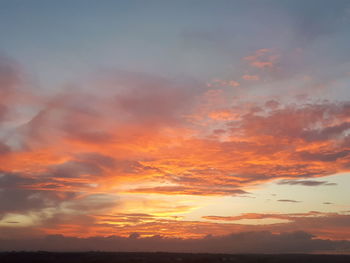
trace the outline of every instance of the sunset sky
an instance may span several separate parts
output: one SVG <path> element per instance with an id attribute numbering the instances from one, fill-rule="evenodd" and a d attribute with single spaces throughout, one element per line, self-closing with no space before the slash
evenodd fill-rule
<path id="1" fill-rule="evenodd" d="M 216 252 L 271 252 L 350 253 L 350 1 L 298 0 L 217 0 L 144 1 L 74 0 L 0 0 L 0 250 L 17 249 L 48 249 L 67 250 L 71 241 L 74 249 L 127 250 L 203 251 Z M 225 247 L 216 247 L 211 244 L 230 244 Z"/>

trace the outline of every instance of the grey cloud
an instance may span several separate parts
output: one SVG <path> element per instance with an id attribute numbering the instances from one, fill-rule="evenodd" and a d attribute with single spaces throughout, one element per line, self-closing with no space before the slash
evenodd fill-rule
<path id="1" fill-rule="evenodd" d="M 342 151 L 326 153 L 321 152 L 317 153 L 301 152 L 299 154 L 302 159 L 312 161 L 332 162 L 336 161 L 339 159 L 349 156 L 350 152 L 350 150 L 344 150 Z"/>
<path id="2" fill-rule="evenodd" d="M 59 192 L 51 191 L 37 190 L 33 187 L 36 183 L 40 183 L 44 182 L 41 178 L 36 179 L 22 176 L 17 174 L 6 173 L 2 172 L 0 175 L 0 217 L 1 217 L 8 213 L 18 213 L 25 214 L 32 211 L 39 211 L 46 208 L 51 207 L 57 207 L 61 202 L 72 199 L 77 195 L 71 192 Z"/>
<path id="3" fill-rule="evenodd" d="M 52 192 L 43 191 L 39 191 L 24 189 L 2 189 L 0 192 L 0 200 L 1 198 L 0 207 L 0 217 L 7 213 L 27 213 L 30 211 L 40 210 L 44 208 L 56 206 L 59 200 L 59 198 Z"/>
<path id="4" fill-rule="evenodd" d="M 119 204 L 119 198 L 114 195 L 106 194 L 92 194 L 83 198 L 71 201 L 70 203 L 65 206 L 76 211 L 80 211 L 85 213 L 88 212 L 98 212 L 113 208 Z"/>
<path id="5" fill-rule="evenodd" d="M 53 177 L 65 178 L 74 177 L 78 177 L 84 174 L 95 175 L 99 175 L 102 171 L 102 169 L 98 166 L 94 164 L 86 162 L 76 161 L 69 161 L 62 164 L 56 165 L 50 167 L 49 170 L 48 174 Z"/>
<path id="6" fill-rule="evenodd" d="M 133 174 L 137 174 L 143 171 L 155 171 L 160 172 L 160 170 L 155 167 L 147 166 L 141 164 L 140 162 L 131 160 L 118 159 L 108 156 L 96 153 L 87 153 L 83 154 L 79 154 L 71 157 L 71 160 L 61 164 L 55 165 L 50 166 L 47 173 L 47 176 L 53 179 L 57 177 L 58 178 L 80 177 L 82 175 L 99 176 L 103 176 L 105 169 L 113 169 L 115 175 L 128 173 Z"/>
<path id="7" fill-rule="evenodd" d="M 285 202 L 294 203 L 298 203 L 302 201 L 293 200 L 289 199 L 280 199 L 276 201 L 281 202 Z"/>
<path id="8" fill-rule="evenodd" d="M 340 136 L 345 132 L 350 129 L 350 122 L 344 122 L 340 124 L 328 127 L 327 127 L 323 129 L 316 129 L 304 131 L 301 136 L 306 139 L 308 141 L 321 141 L 330 139 L 335 137 Z M 344 106 L 344 113 L 346 113 L 347 109 L 350 106 L 346 103 Z"/>
<path id="9" fill-rule="evenodd" d="M 327 186 L 336 185 L 336 183 L 329 183 L 326 181 L 307 180 L 306 180 L 282 180 L 278 182 L 277 183 L 277 184 L 282 185 L 295 185 L 312 186 L 316 186 L 325 185 Z"/>

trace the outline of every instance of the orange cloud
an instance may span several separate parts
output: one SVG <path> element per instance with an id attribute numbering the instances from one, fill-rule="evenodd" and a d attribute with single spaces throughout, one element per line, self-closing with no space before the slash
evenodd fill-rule
<path id="1" fill-rule="evenodd" d="M 141 217 L 134 225 L 130 217 L 104 220 L 93 215 L 118 211 L 123 201 L 118 200 L 123 196 L 131 196 L 137 199 L 142 195 L 159 194 L 170 197 L 186 195 L 199 196 L 234 196 L 246 194 L 251 186 L 270 181 L 283 179 L 294 180 L 320 177 L 350 170 L 349 131 L 350 110 L 349 102 L 310 102 L 306 104 L 288 103 L 270 99 L 266 101 L 237 101 L 228 89 L 204 89 L 192 81 L 174 81 L 147 75 L 117 72 L 106 88 L 70 92 L 44 98 L 32 110 L 35 114 L 19 124 L 6 128 L 11 131 L 2 132 L 0 148 L 0 200 L 12 200 L 0 206 L 0 217 L 41 214 L 47 215 L 35 227 L 45 233 L 90 236 L 117 232 L 124 236 L 132 232 L 139 232 L 146 236 L 156 233 L 171 236 L 198 237 L 208 233 L 225 234 L 249 228 L 237 224 L 227 225 L 213 223 L 176 220 L 161 217 L 174 212 L 180 214 L 192 209 L 190 205 L 179 204 L 158 212 L 158 218 Z M 256 75 L 243 75 L 244 80 L 258 80 Z M 10 111 L 20 106 L 4 104 Z M 323 236 L 327 236 L 325 231 L 311 229 Z M 329 236 L 341 235 L 339 230 L 336 234 L 330 232 Z M 58 219 L 63 213 L 68 219 Z M 215 137 L 214 133 L 226 135 Z M 263 55 L 269 51 L 258 51 Z"/>
<path id="2" fill-rule="evenodd" d="M 344 223 L 349 217 L 349 213 L 329 213 L 323 212 L 311 211 L 306 213 L 275 214 L 249 213 L 244 214 L 237 216 L 204 216 L 203 218 L 210 220 L 217 221 L 228 221 L 232 222 L 239 221 L 245 219 L 253 219 L 258 220 L 270 218 L 274 219 L 278 219 L 287 220 L 286 222 L 279 223 L 268 226 L 261 224 L 256 226 L 261 229 L 269 229 L 275 231 L 284 231 L 298 228 L 314 234 L 318 236 L 323 238 L 340 239 L 349 239 L 349 235 L 341 231 L 350 227 L 349 223 Z"/>
<path id="3" fill-rule="evenodd" d="M 217 110 L 209 113 L 209 117 L 212 119 L 217 120 L 225 120 L 223 121 L 235 120 L 239 118 L 239 114 L 235 114 L 234 112 L 230 110 L 225 110 L 225 109 L 223 110 Z"/>
<path id="4" fill-rule="evenodd" d="M 260 77 L 258 75 L 254 75 L 244 74 L 243 76 L 242 74 L 242 79 L 247 80 L 260 80 Z"/>

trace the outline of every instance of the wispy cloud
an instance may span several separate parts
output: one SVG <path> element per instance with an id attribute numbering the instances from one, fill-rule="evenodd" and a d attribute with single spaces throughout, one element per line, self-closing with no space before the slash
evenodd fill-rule
<path id="1" fill-rule="evenodd" d="M 289 199 L 280 199 L 276 201 L 280 202 L 284 202 L 293 203 L 298 203 L 302 201 L 300 201 Z"/>
<path id="2" fill-rule="evenodd" d="M 330 183 L 326 181 L 307 180 L 282 180 L 278 182 L 277 183 L 277 184 L 284 185 L 295 185 L 312 186 L 318 186 L 322 185 L 327 186 L 334 186 L 338 184 L 334 183 Z"/>

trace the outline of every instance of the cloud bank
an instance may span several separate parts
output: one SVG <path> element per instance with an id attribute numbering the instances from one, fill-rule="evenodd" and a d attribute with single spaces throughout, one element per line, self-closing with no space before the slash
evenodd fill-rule
<path id="1" fill-rule="evenodd" d="M 118 251 L 153 252 L 160 252 L 164 251 L 169 252 L 218 253 L 328 253 L 350 253 L 350 241 L 335 241 L 318 239 L 307 233 L 302 231 L 291 232 L 276 234 L 266 231 L 263 232 L 245 232 L 223 236 L 210 236 L 200 239 L 165 238 L 160 236 L 155 236 L 144 238 L 140 238 L 137 234 L 133 234 L 128 237 L 120 237 L 116 236 L 104 237 L 77 238 L 75 237 L 65 237 L 61 235 L 48 236 L 42 239 L 19 240 L 0 240 L 0 251 L 16 250 L 27 251 L 39 250 L 52 251 Z"/>

